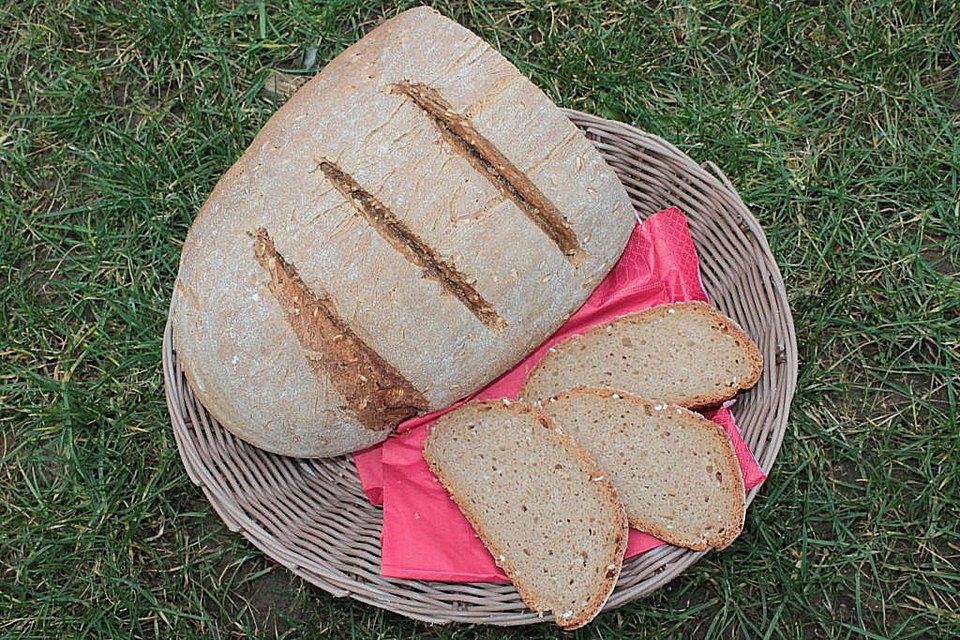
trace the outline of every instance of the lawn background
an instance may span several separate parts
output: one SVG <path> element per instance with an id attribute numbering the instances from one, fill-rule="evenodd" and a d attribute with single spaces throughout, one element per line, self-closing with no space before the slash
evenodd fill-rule
<path id="1" fill-rule="evenodd" d="M 437 2 L 437 7 L 486 38 L 561 105 L 628 122 L 672 141 L 697 161 L 714 160 L 726 172 L 763 225 L 783 272 L 798 332 L 802 370 L 787 435 L 774 471 L 749 511 L 744 535 L 730 549 L 709 555 L 668 586 L 565 637 L 936 638 L 960 635 L 960 533 L 958 398 L 960 266 L 960 12 L 952 2 Z M 518 630 L 421 624 L 350 600 L 337 600 L 297 579 L 223 526 L 182 470 L 167 417 L 160 368 L 161 335 L 182 239 L 206 196 L 277 106 L 260 90 L 270 70 L 299 71 L 304 45 L 316 45 L 321 65 L 387 16 L 413 4 L 341 0 L 326 2 L 71 2 L 19 0 L 0 10 L 0 637 L 264 637 L 443 638 L 555 637 L 560 633 L 545 625 Z"/>

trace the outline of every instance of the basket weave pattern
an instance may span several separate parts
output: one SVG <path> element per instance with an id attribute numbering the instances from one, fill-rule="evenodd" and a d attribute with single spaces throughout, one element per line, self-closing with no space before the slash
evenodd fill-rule
<path id="1" fill-rule="evenodd" d="M 231 531 L 239 532 L 269 556 L 309 582 L 337 596 L 347 596 L 421 620 L 521 625 L 547 620 L 527 610 L 512 584 L 451 583 L 385 578 L 379 574 L 382 512 L 365 499 L 350 455 L 331 459 L 299 460 L 268 453 L 246 444 L 221 427 L 194 397 L 178 364 L 168 321 L 163 342 L 163 367 L 167 402 L 180 455 L 191 480 L 198 485 Z M 713 304 L 740 323 L 758 343 L 766 365 L 758 385 L 741 395 L 733 411 L 745 441 L 766 473 L 770 471 L 782 442 L 797 376 L 797 352 L 793 324 L 781 276 L 761 228 L 724 175 L 710 161 L 702 167 L 664 140 L 620 123 L 569 110 L 564 113 L 585 132 L 619 176 L 641 217 L 676 204 L 685 214 L 700 257 L 703 282 Z M 615 608 L 664 585 L 705 554 L 666 545 L 625 561 L 621 577 L 604 609 Z M 749 505 L 759 487 L 747 495 Z"/>

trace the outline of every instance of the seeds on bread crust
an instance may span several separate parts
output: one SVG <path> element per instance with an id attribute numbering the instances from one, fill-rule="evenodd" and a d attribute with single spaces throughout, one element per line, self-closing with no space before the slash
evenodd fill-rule
<path id="1" fill-rule="evenodd" d="M 283 309 L 312 369 L 327 375 L 362 425 L 371 430 L 388 430 L 403 420 L 426 410 L 429 405 L 421 393 L 390 364 L 360 338 L 340 316 L 328 295 L 311 290 L 300 277 L 296 267 L 280 254 L 266 229 L 260 228 L 251 234 L 255 260 L 270 276 L 268 288 Z"/>

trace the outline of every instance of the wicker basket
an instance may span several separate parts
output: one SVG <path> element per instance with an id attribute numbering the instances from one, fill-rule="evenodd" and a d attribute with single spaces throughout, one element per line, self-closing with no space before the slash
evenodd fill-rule
<path id="1" fill-rule="evenodd" d="M 179 451 L 191 480 L 199 486 L 231 531 L 241 533 L 266 554 L 311 583 L 335 595 L 347 596 L 421 620 L 518 625 L 546 621 L 528 610 L 510 584 L 448 583 L 387 578 L 380 575 L 380 538 L 382 511 L 366 501 L 350 456 L 320 460 L 298 460 L 267 453 L 242 442 L 220 426 L 194 398 L 178 366 L 169 323 L 163 340 L 163 363 L 167 402 Z M 794 330 L 781 276 L 762 231 L 728 180 L 711 162 L 701 167 L 667 142 L 629 126 L 573 111 L 565 112 L 586 133 L 620 177 L 638 212 L 645 216 L 674 204 L 685 212 L 700 257 L 703 281 L 713 303 L 740 323 L 757 340 L 767 364 L 758 385 L 741 396 L 734 411 L 745 440 L 765 471 L 770 471 L 782 442 L 798 373 Z M 704 554 L 666 545 L 626 561 L 619 582 L 604 609 L 616 608 L 669 582 Z"/>

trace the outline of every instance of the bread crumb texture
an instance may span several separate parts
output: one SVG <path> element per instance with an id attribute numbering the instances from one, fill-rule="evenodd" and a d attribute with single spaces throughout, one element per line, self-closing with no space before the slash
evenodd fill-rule
<path id="1" fill-rule="evenodd" d="M 525 383 L 522 395 L 528 401 L 543 399 L 579 385 L 621 389 L 646 398 L 689 407 L 707 406 L 719 403 L 756 384 L 762 369 L 762 357 L 756 345 L 736 323 L 704 303 L 685 302 L 660 306 L 622 317 L 559 343 L 536 366 Z"/>
<path id="2" fill-rule="evenodd" d="M 625 506 L 631 526 L 674 544 L 698 550 L 711 546 L 721 548 L 729 544 L 741 533 L 745 512 L 745 495 L 742 475 L 731 441 L 721 427 L 697 414 L 679 407 L 652 402 L 627 394 L 581 387 L 560 394 L 544 407 L 561 427 L 593 456 L 596 461 L 610 476 Z"/>
<path id="3" fill-rule="evenodd" d="M 426 459 L 491 552 L 533 610 L 552 612 L 561 626 L 576 627 L 592 619 L 606 600 L 619 573 L 626 542 L 626 522 L 622 507 L 611 484 L 603 479 L 598 466 L 567 437 L 556 431 L 548 418 L 540 410 L 518 403 L 504 405 L 498 402 L 469 404 L 439 419 L 423 446 Z"/>

